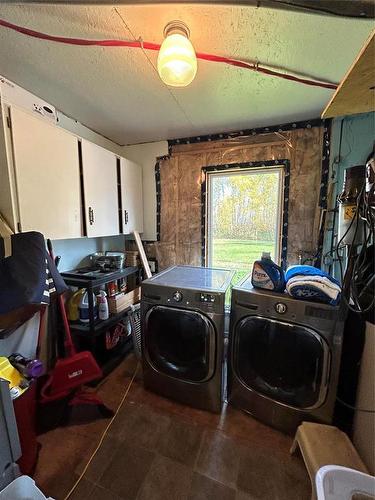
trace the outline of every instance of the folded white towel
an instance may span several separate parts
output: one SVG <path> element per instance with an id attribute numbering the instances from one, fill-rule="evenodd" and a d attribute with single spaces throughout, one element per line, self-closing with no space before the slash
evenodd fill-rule
<path id="1" fill-rule="evenodd" d="M 293 296 L 293 289 L 296 287 L 302 287 L 300 286 L 316 288 L 328 296 L 332 300 L 336 301 L 341 291 L 340 287 L 328 279 L 324 277 L 318 276 L 295 276 L 288 281 L 286 285 L 286 289 L 289 294 Z"/>
<path id="2" fill-rule="evenodd" d="M 316 282 L 321 283 L 329 287 L 330 289 L 338 291 L 340 294 L 341 290 L 341 287 L 328 278 L 323 276 L 315 275 L 317 276 L 296 275 L 288 280 L 288 283 L 294 283 L 303 281 L 304 282 Z"/>

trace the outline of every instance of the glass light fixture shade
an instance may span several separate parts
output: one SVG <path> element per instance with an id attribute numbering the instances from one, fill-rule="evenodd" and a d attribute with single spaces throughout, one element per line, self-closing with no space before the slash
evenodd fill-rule
<path id="1" fill-rule="evenodd" d="M 157 65 L 159 75 L 161 79 L 166 85 L 176 87 L 184 87 L 190 84 L 193 80 L 197 71 L 197 60 L 195 51 L 188 37 L 181 33 L 174 31 L 166 36 L 160 48 L 158 56 Z"/>

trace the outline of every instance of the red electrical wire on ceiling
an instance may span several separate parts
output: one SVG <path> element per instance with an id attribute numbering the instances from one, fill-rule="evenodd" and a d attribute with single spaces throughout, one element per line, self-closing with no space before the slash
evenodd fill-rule
<path id="1" fill-rule="evenodd" d="M 4 20 L 0 19 L 0 26 L 7 28 L 28 36 L 44 40 L 71 45 L 86 46 L 120 47 L 139 48 L 156 51 L 160 51 L 160 44 L 153 43 L 140 40 L 133 41 L 119 40 L 95 40 L 75 38 L 71 38 L 56 36 L 36 31 L 20 26 L 14 24 Z M 284 73 L 257 63 L 252 63 L 226 57 L 201 52 L 197 52 L 196 55 L 198 59 L 230 65 L 250 70 L 307 85 L 336 90 L 338 85 L 330 82 L 317 80 L 311 78 L 293 75 L 289 73 Z"/>

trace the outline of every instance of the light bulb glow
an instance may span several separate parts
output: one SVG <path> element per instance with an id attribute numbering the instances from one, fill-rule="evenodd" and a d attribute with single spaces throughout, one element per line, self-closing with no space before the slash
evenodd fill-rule
<path id="1" fill-rule="evenodd" d="M 182 34 L 175 32 L 167 35 L 162 44 L 159 51 L 157 65 L 159 76 L 166 85 L 177 87 L 183 87 L 189 85 L 193 80 L 197 71 L 197 60 L 194 48 L 188 38 Z"/>

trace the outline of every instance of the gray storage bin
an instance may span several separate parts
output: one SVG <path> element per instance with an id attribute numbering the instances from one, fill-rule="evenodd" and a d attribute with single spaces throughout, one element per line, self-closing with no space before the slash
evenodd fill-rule
<path id="1" fill-rule="evenodd" d="M 24 475 L 19 477 L 10 483 L 4 490 L 0 491 L 0 500 L 54 500 L 50 497 L 46 497 L 36 485 L 34 480 L 27 476 Z"/>
<path id="2" fill-rule="evenodd" d="M 0 491 L 20 475 L 20 471 L 16 462 L 21 456 L 21 451 L 12 400 L 10 394 L 8 381 L 0 378 Z"/>

